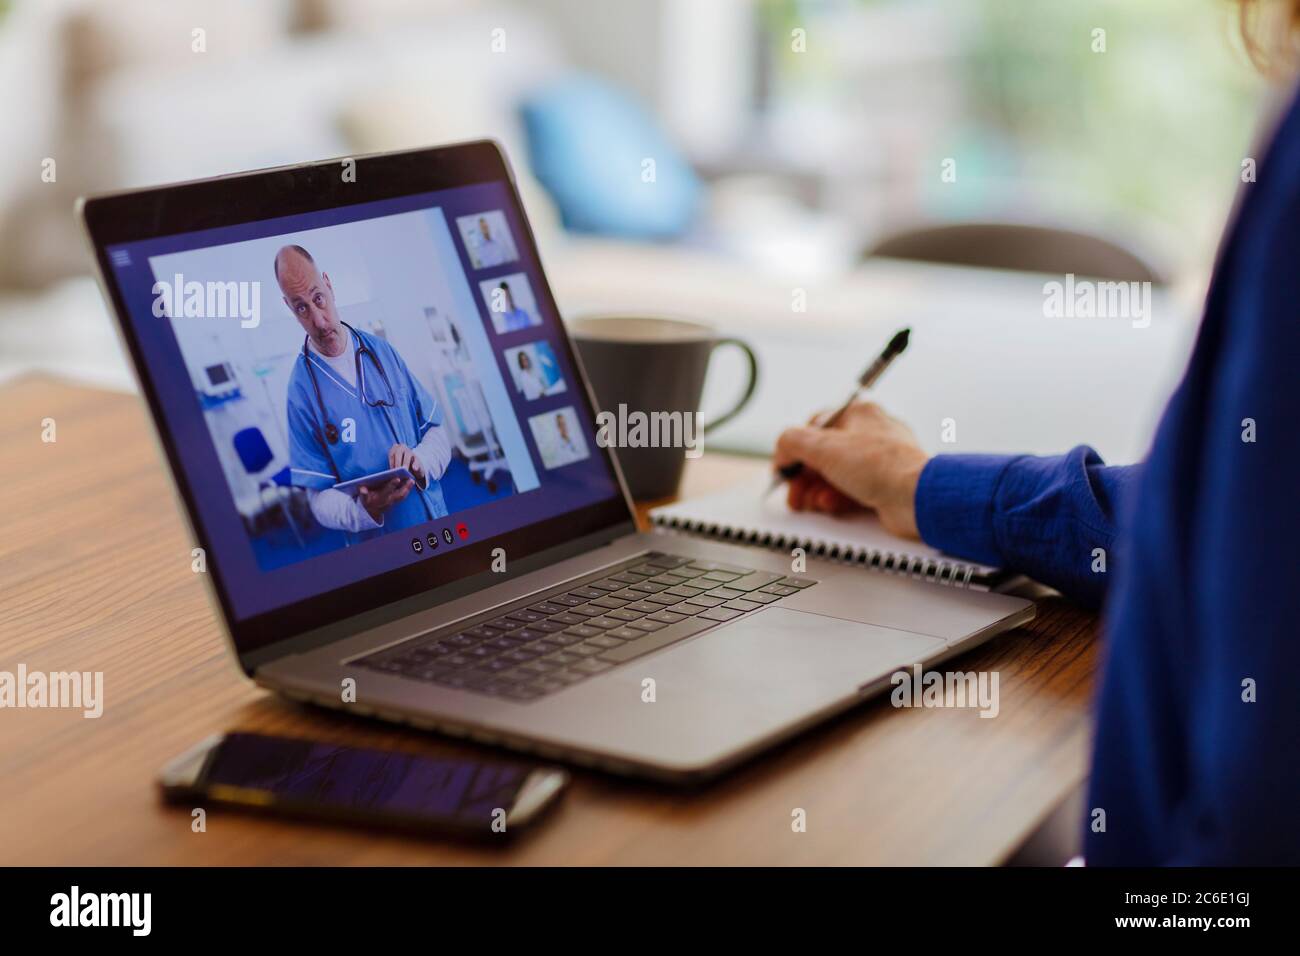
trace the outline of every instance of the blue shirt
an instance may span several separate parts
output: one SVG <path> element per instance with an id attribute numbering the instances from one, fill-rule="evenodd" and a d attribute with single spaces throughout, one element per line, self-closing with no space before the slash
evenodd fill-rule
<path id="1" fill-rule="evenodd" d="M 503 313 L 503 318 L 501 334 L 528 328 L 533 324 L 530 314 L 522 308 L 516 307 Z"/>
<path id="2" fill-rule="evenodd" d="M 1059 457 L 940 455 L 924 468 L 916 495 L 917 524 L 925 542 L 956 555 L 1015 568 L 1089 604 L 1106 603 L 1106 640 L 1085 831 L 1088 864 L 1189 865 L 1300 863 L 1300 468 L 1300 113 L 1294 101 L 1257 166 L 1257 182 L 1244 185 L 1236 219 L 1221 247 L 1190 367 L 1163 414 L 1145 466 L 1108 467 L 1086 446 Z"/>

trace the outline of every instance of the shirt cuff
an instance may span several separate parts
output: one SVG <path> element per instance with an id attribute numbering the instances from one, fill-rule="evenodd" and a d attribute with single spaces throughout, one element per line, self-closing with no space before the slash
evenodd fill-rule
<path id="1" fill-rule="evenodd" d="M 994 566 L 1000 566 L 1003 562 L 994 527 L 994 499 L 1005 470 L 1019 456 L 952 454 L 933 456 L 921 473 L 914 501 L 917 529 L 925 543 L 948 554 Z"/>
<path id="2" fill-rule="evenodd" d="M 349 499 L 353 507 L 355 518 L 359 531 L 380 530 L 384 525 L 384 515 L 377 521 L 373 518 L 361 502 L 359 498 Z"/>

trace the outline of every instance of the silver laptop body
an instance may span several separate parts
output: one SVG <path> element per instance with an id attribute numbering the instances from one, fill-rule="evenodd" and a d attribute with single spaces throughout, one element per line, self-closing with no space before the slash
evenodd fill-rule
<path id="1" fill-rule="evenodd" d="M 781 581 L 791 576 L 785 555 L 753 548 L 729 546 L 663 532 L 628 535 L 515 580 L 386 625 L 366 629 L 318 648 L 282 656 L 257 668 L 254 680 L 293 698 L 617 773 L 686 782 L 713 775 L 889 687 L 891 674 L 918 664 L 929 667 L 1032 619 L 1034 604 L 1024 599 L 942 585 L 830 562 L 810 560 L 800 583 L 817 582 L 723 623 L 692 617 L 587 658 L 602 666 L 586 679 L 526 702 L 430 684 L 394 673 L 358 667 L 356 662 L 385 649 L 397 650 L 432 635 L 459 633 L 476 620 L 543 603 L 546 594 L 577 592 L 585 583 L 608 579 L 613 569 L 644 564 L 645 555 L 656 552 L 710 565 L 749 569 Z M 344 703 L 340 689 L 349 677 L 356 681 L 356 703 Z"/>

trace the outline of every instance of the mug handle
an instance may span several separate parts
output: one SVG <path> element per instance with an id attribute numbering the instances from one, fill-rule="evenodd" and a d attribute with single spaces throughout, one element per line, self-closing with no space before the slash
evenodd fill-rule
<path id="1" fill-rule="evenodd" d="M 711 430 L 735 417 L 745 408 L 752 398 L 756 390 L 758 382 L 758 363 L 754 351 L 744 342 L 735 338 L 721 338 L 714 342 L 713 349 L 727 345 L 734 346 L 742 351 L 748 362 L 749 375 L 747 384 L 741 396 L 735 405 L 728 411 L 712 421 L 703 425 L 703 431 L 706 435 Z"/>

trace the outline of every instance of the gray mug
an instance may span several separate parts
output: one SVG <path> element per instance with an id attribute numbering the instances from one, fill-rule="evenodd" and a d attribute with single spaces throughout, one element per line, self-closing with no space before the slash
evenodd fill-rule
<path id="1" fill-rule="evenodd" d="M 673 496 L 679 486 L 688 451 L 694 454 L 693 441 L 701 451 L 703 434 L 734 417 L 747 405 L 757 388 L 758 366 L 753 350 L 739 339 L 722 337 L 709 325 L 676 319 L 625 316 L 584 317 L 567 323 L 589 379 L 598 408 L 597 439 L 614 448 L 631 495 L 641 501 Z M 728 412 L 703 425 L 697 415 L 712 351 L 723 344 L 738 347 L 748 361 L 748 381 L 739 400 Z"/>

